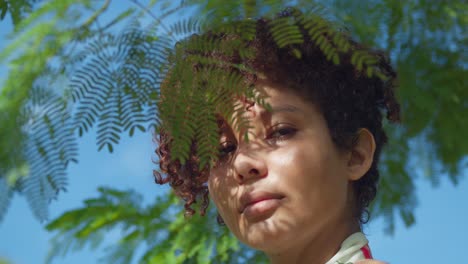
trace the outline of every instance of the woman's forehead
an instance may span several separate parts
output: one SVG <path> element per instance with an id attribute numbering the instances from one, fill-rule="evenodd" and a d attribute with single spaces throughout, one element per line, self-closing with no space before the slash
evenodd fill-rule
<path id="1" fill-rule="evenodd" d="M 306 108 L 308 104 L 302 99 L 291 91 L 287 89 L 281 89 L 276 87 L 272 87 L 268 85 L 264 85 L 256 88 L 254 88 L 261 92 L 265 98 L 264 102 L 271 106 L 269 110 L 256 102 L 252 99 L 242 96 L 237 97 L 234 104 L 237 104 L 239 108 L 237 110 L 241 112 L 234 112 L 234 116 L 231 116 L 231 121 L 235 115 L 242 115 L 242 117 L 249 121 L 268 123 L 272 116 L 277 113 L 287 113 L 295 115 L 306 115 Z M 218 126 L 224 131 L 228 129 L 232 129 L 232 125 L 224 119 L 221 115 L 217 115 Z"/>

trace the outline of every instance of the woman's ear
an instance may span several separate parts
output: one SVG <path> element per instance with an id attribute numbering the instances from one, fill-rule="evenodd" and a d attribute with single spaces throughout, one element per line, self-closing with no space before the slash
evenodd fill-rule
<path id="1" fill-rule="evenodd" d="M 372 164 L 375 150 L 376 146 L 373 134 L 366 128 L 361 128 L 357 133 L 356 138 L 353 145 L 348 157 L 347 169 L 348 171 L 348 179 L 354 181 L 360 179 L 370 168 Z"/>

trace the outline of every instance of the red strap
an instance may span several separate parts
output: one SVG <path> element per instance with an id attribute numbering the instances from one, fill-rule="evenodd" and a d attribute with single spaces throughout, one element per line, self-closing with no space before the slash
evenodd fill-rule
<path id="1" fill-rule="evenodd" d="M 369 247 L 367 244 L 361 248 L 361 250 L 366 260 L 367 259 L 372 259 L 372 255 Z"/>

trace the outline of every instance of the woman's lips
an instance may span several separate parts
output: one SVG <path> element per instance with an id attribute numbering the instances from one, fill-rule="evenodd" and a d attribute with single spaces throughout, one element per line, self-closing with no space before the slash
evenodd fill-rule
<path id="1" fill-rule="evenodd" d="M 241 196 L 241 206 L 239 212 L 245 216 L 249 220 L 260 220 L 269 216 L 278 208 L 281 203 L 281 201 L 284 197 L 283 195 L 266 192 L 250 192 L 252 193 L 247 193 Z"/>

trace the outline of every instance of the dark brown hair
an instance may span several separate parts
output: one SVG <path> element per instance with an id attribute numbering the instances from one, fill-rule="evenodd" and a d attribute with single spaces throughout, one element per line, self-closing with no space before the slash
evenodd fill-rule
<path id="1" fill-rule="evenodd" d="M 256 31 L 254 39 L 244 43 L 254 50 L 255 57 L 246 59 L 235 53 L 230 56 L 221 55 L 215 51 L 202 55 L 228 62 L 246 65 L 258 73 L 262 73 L 271 81 L 279 83 L 290 91 L 304 98 L 318 107 L 326 120 L 333 142 L 341 149 L 350 150 L 353 146 L 356 135 L 360 128 L 366 128 L 373 134 L 376 144 L 373 162 L 367 173 L 353 184 L 355 199 L 355 216 L 361 224 L 368 221 L 369 215 L 367 208 L 376 195 L 379 176 L 378 163 L 382 148 L 387 141 L 387 137 L 382 125 L 383 113 L 392 122 L 399 122 L 399 105 L 394 95 L 396 83 L 396 75 L 389 62 L 382 52 L 371 50 L 351 40 L 345 32 L 341 32 L 351 45 L 349 50 L 339 55 L 340 63 L 336 64 L 329 60 L 315 42 L 311 40 L 303 27 L 297 22 L 304 34 L 304 42 L 279 48 L 270 32 L 270 21 L 266 19 L 258 19 L 256 23 Z M 169 183 L 177 195 L 185 201 L 185 208 L 188 215 L 195 214 L 191 205 L 201 198 L 202 204 L 200 209 L 202 216 L 205 212 L 209 201 L 206 183 L 209 173 L 209 169 L 198 170 L 199 160 L 195 153 L 198 143 L 193 141 L 190 157 L 183 166 L 179 161 L 171 161 L 171 136 L 162 128 L 157 135 L 156 141 L 159 145 L 156 151 L 159 158 L 160 172 L 154 170 L 155 181 L 159 184 Z M 366 72 L 358 70 L 352 63 L 352 55 L 356 52 L 365 52 L 373 57 L 376 62 L 373 67 L 387 77 L 367 76 Z M 208 33 L 201 36 L 224 41 L 232 41 L 239 38 L 234 34 Z M 256 74 L 231 68 L 227 71 L 237 71 L 252 83 L 256 81 Z M 290 12 L 285 11 L 279 17 L 292 16 Z M 327 32 L 323 34 L 327 40 L 331 38 Z M 296 56 L 295 50 L 300 50 L 301 57 Z M 201 37 L 193 35 L 192 40 Z"/>

